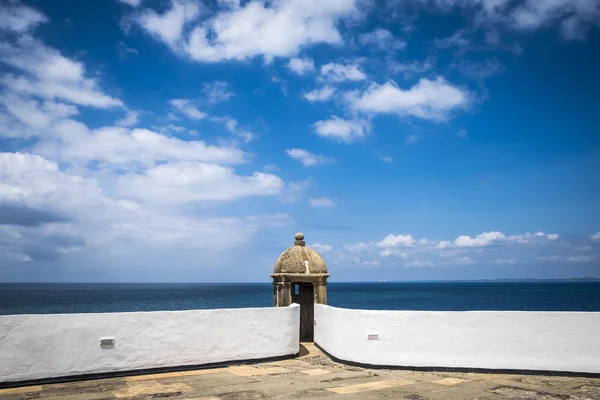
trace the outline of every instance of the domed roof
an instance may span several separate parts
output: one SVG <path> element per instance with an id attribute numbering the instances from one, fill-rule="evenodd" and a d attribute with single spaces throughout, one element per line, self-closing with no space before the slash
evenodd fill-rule
<path id="1" fill-rule="evenodd" d="M 298 232 L 295 236 L 295 241 L 294 245 L 283 252 L 276 261 L 274 270 L 274 274 L 286 273 L 299 274 L 327 274 L 327 268 L 325 262 L 317 252 L 309 247 L 305 246 L 304 235 Z"/>

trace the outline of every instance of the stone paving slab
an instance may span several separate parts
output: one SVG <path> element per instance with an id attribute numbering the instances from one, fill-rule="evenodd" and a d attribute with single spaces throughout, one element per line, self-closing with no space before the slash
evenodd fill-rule
<path id="1" fill-rule="evenodd" d="M 414 384 L 414 382 L 401 380 L 390 380 L 386 381 L 378 381 L 360 384 L 330 388 L 326 390 L 339 394 L 345 394 L 358 393 L 368 391 L 384 389 L 400 386 Z"/>
<path id="2" fill-rule="evenodd" d="M 505 374 L 429 372 L 402 370 L 369 369 L 339 364 L 329 359 L 313 346 L 302 344 L 308 349 L 303 357 L 281 361 L 265 363 L 253 363 L 222 368 L 206 369 L 74 382 L 61 384 L 37 385 L 0 390 L 0 400 L 107 400 L 111 399 L 138 400 L 155 399 L 178 400 L 265 400 L 273 399 L 376 400 L 383 399 L 406 400 L 472 400 L 535 399 L 558 400 L 600 400 L 600 378 Z"/>

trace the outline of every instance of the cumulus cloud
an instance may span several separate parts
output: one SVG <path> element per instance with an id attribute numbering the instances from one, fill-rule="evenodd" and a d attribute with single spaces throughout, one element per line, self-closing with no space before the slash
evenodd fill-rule
<path id="1" fill-rule="evenodd" d="M 407 260 L 402 266 L 432 266 L 441 267 L 448 266 L 489 265 L 500 266 L 504 265 L 531 264 L 537 260 L 567 263 L 586 263 L 598 259 L 600 255 L 600 250 L 590 237 L 586 246 L 581 246 L 581 238 L 575 241 L 559 240 L 559 234 L 541 232 L 512 235 L 507 235 L 497 231 L 488 231 L 475 236 L 461 235 L 453 240 L 435 240 L 424 238 L 417 239 L 409 234 L 390 234 L 377 241 L 361 242 L 343 245 L 334 254 L 341 252 L 349 255 L 360 254 L 363 259 L 378 259 L 386 263 L 390 263 L 389 258 L 397 258 Z M 541 252 L 559 251 L 563 254 L 548 256 L 540 256 Z M 573 254 L 574 250 L 580 253 L 584 249 L 588 254 Z"/>
<path id="2" fill-rule="evenodd" d="M 310 167 L 333 162 L 334 161 L 332 158 L 321 155 L 315 154 L 302 149 L 291 148 L 293 149 L 287 149 L 286 152 L 291 158 L 299 161 L 306 167 Z"/>
<path id="3" fill-rule="evenodd" d="M 411 246 L 416 242 L 411 235 L 395 235 L 389 234 L 391 235 L 386 236 L 383 240 L 377 243 L 377 247 L 390 247 L 407 246 Z"/>
<path id="4" fill-rule="evenodd" d="M 316 251 L 320 253 L 328 253 L 332 251 L 334 246 L 327 244 L 313 243 L 310 247 Z"/>
<path id="5" fill-rule="evenodd" d="M 293 72 L 299 75 L 303 75 L 310 72 L 314 72 L 315 70 L 314 61 L 310 58 L 307 57 L 303 58 L 291 58 L 288 64 L 288 68 Z"/>
<path id="6" fill-rule="evenodd" d="M 318 89 L 315 89 L 311 91 L 304 93 L 304 98 L 310 102 L 319 102 L 326 101 L 330 100 L 335 92 L 334 88 L 330 86 L 325 86 Z"/>
<path id="7" fill-rule="evenodd" d="M 495 241 L 500 240 L 505 240 L 506 236 L 500 232 L 493 231 L 491 232 L 485 232 L 480 234 L 473 238 L 466 235 L 460 236 L 455 239 L 454 244 L 459 247 L 473 247 L 486 246 L 491 244 Z"/>
<path id="8" fill-rule="evenodd" d="M 353 0 L 339 0 L 319 4 L 302 0 L 285 0 L 274 2 L 253 1 L 242 5 L 238 2 L 221 3 L 216 13 L 212 13 L 206 8 L 201 16 L 199 8 L 194 1 L 173 0 L 169 9 L 162 14 L 148 9 L 134 17 L 133 21 L 155 38 L 165 43 L 175 52 L 200 62 L 217 62 L 227 60 L 243 60 L 259 56 L 269 61 L 277 57 L 294 57 L 303 48 L 316 43 L 338 44 L 343 41 L 336 25 L 340 20 L 356 13 L 356 7 Z"/>
<path id="9" fill-rule="evenodd" d="M 595 241 L 600 241 L 600 232 L 596 232 L 595 234 L 590 235 L 590 238 Z"/>
<path id="10" fill-rule="evenodd" d="M 205 118 L 209 115 L 201 111 L 196 107 L 192 104 L 191 100 L 187 99 L 173 99 L 169 102 L 173 108 L 179 113 L 191 119 L 198 120 Z"/>
<path id="11" fill-rule="evenodd" d="M 128 127 L 135 125 L 139 122 L 139 113 L 135 111 L 132 110 L 128 110 L 123 118 L 116 121 L 115 124 L 119 126 L 123 126 Z"/>
<path id="12" fill-rule="evenodd" d="M 334 115 L 330 119 L 326 120 L 318 121 L 314 124 L 314 128 L 317 135 L 326 138 L 345 143 L 350 143 L 361 140 L 365 135 L 368 129 L 368 126 L 366 122 L 358 120 L 348 120 L 340 118 Z"/>
<path id="13" fill-rule="evenodd" d="M 582 0 L 578 1 L 564 0 L 543 1 L 535 0 L 514 1 L 508 0 L 435 0 L 431 1 L 425 0 L 420 3 L 433 3 L 443 9 L 455 6 L 462 7 L 475 14 L 475 21 L 477 26 L 487 28 L 492 27 L 522 31 L 530 31 L 554 24 L 560 26 L 562 36 L 566 39 L 584 39 L 590 27 L 599 25 L 600 15 L 600 3 L 596 0 Z"/>
<path id="14" fill-rule="evenodd" d="M 311 207 L 318 208 L 325 208 L 334 207 L 335 203 L 330 199 L 326 197 L 321 197 L 319 198 L 310 198 L 309 200 L 309 204 Z"/>
<path id="15" fill-rule="evenodd" d="M 50 127 L 57 122 L 65 118 L 77 115 L 79 112 L 76 106 L 50 100 L 46 100 L 42 101 L 26 96 L 9 92 L 2 92 L 0 96 L 0 136 L 27 138 L 38 135 Z"/>
<path id="16" fill-rule="evenodd" d="M 327 63 L 321 67 L 320 72 L 320 79 L 333 82 L 354 81 L 361 81 L 366 79 L 367 75 L 363 72 L 362 72 L 357 64 L 349 64 Z"/>
<path id="17" fill-rule="evenodd" d="M 103 92 L 100 88 L 96 79 L 86 76 L 85 68 L 82 63 L 63 56 L 55 49 L 45 46 L 37 40 L 26 35 L 19 38 L 16 43 L 0 41 L 0 62 L 16 69 L 20 74 L 5 73 L 0 78 L 0 84 L 17 93 L 33 95 L 52 100 L 58 99 L 79 105 L 100 108 L 114 107 L 124 105 L 121 101 Z"/>
<path id="18" fill-rule="evenodd" d="M 12 3 L 8 2 L 0 6 L 0 30 L 16 32 L 17 33 L 23 33 L 28 31 L 40 24 L 48 21 L 47 17 L 42 13 L 30 7 L 25 6 L 18 3 Z"/>
<path id="19" fill-rule="evenodd" d="M 157 166 L 148 170 L 141 174 L 127 174 L 119 178 L 117 186 L 120 194 L 131 199 L 171 204 L 208 201 L 230 201 L 251 196 L 272 196 L 280 193 L 285 185 L 278 176 L 272 174 L 257 172 L 250 176 L 240 176 L 235 174 L 233 169 L 215 164 L 192 162 L 176 162 Z"/>
<path id="20" fill-rule="evenodd" d="M 3 262 L 52 261 L 89 247 L 116 250 L 122 244 L 141 246 L 147 249 L 163 245 L 216 250 L 237 246 L 247 241 L 251 234 L 262 226 L 280 226 L 289 224 L 292 220 L 284 214 L 266 215 L 254 215 L 236 218 L 198 215 L 185 213 L 181 205 L 187 202 L 215 202 L 230 201 L 249 196 L 272 196 L 282 189 L 283 181 L 274 175 L 256 173 L 248 176 L 239 175 L 230 169 L 216 165 L 196 163 L 168 163 L 138 174 L 131 172 L 116 179 L 112 176 L 97 180 L 103 175 L 86 177 L 74 172 L 61 169 L 57 163 L 36 155 L 23 153 L 0 153 L 0 257 Z M 2 218 L 2 209 L 11 210 L 11 214 Z"/>
<path id="21" fill-rule="evenodd" d="M 184 25 L 195 19 L 200 13 L 200 6 L 194 1 L 188 1 L 172 0 L 170 8 L 160 15 L 153 10 L 147 8 L 132 18 L 140 27 L 154 38 L 163 42 L 176 51 L 178 51 L 184 30 Z"/>
<path id="22" fill-rule="evenodd" d="M 57 124 L 53 127 L 54 136 L 45 138 L 38 143 L 34 148 L 39 154 L 55 159 L 86 164 L 94 162 L 116 166 L 152 166 L 158 163 L 169 161 L 193 161 L 230 164 L 244 163 L 247 155 L 240 149 L 233 147 L 211 145 L 199 140 L 186 141 L 173 137 L 169 137 L 147 129 L 130 129 L 123 127 L 107 127 L 96 129 L 90 129 L 84 124 L 71 120 L 67 120 Z"/>
<path id="23" fill-rule="evenodd" d="M 373 49 L 386 50 L 390 51 L 404 49 L 406 46 L 406 42 L 398 39 L 392 34 L 389 30 L 381 28 L 375 28 L 372 32 L 364 33 L 359 35 L 359 43 L 363 45 Z"/>
<path id="24" fill-rule="evenodd" d="M 356 111 L 375 114 L 379 113 L 394 114 L 402 116 L 411 116 L 423 119 L 438 121 L 446 120 L 453 111 L 466 108 L 470 102 L 470 96 L 468 92 L 451 84 L 441 77 L 431 80 L 424 78 L 409 89 L 405 90 L 390 81 L 382 85 L 372 83 L 367 90 L 359 94 L 354 93 L 349 95 L 350 106 Z"/>

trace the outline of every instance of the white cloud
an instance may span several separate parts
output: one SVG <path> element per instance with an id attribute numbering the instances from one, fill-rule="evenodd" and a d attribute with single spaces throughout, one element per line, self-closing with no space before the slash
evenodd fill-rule
<path id="1" fill-rule="evenodd" d="M 454 240 L 454 245 L 460 247 L 474 247 L 487 246 L 491 244 L 496 241 L 506 240 L 506 236 L 500 232 L 494 231 L 489 232 L 485 232 L 480 234 L 474 238 L 472 238 L 469 236 L 460 236 Z"/>
<path id="2" fill-rule="evenodd" d="M 314 61 L 310 58 L 307 57 L 303 58 L 291 58 L 288 64 L 288 68 L 295 73 L 299 75 L 303 75 L 307 73 L 315 71 Z"/>
<path id="3" fill-rule="evenodd" d="M 559 235 L 557 234 L 546 234 L 543 232 L 539 231 L 535 233 L 534 236 L 539 237 L 546 238 L 550 240 L 555 240 L 559 238 Z"/>
<path id="4" fill-rule="evenodd" d="M 326 197 L 321 197 L 319 198 L 310 198 L 309 200 L 309 204 L 311 207 L 320 208 L 325 208 L 334 207 L 335 203 L 330 199 Z"/>
<path id="5" fill-rule="evenodd" d="M 361 71 L 357 64 L 347 64 L 329 63 L 322 66 L 320 70 L 320 79 L 336 82 L 349 81 L 358 81 L 365 80 L 367 77 L 365 73 Z"/>
<path id="6" fill-rule="evenodd" d="M 116 50 L 121 58 L 123 59 L 125 58 L 129 55 L 135 55 L 139 54 L 137 49 L 128 47 L 123 41 L 121 41 L 115 46 Z"/>
<path id="7" fill-rule="evenodd" d="M 203 83 L 203 92 L 207 100 L 211 104 L 215 104 L 229 100 L 234 94 L 230 87 L 229 83 L 222 81 L 215 81 L 211 82 L 207 82 Z"/>
<path id="8" fill-rule="evenodd" d="M 313 243 L 310 247 L 316 251 L 320 253 L 328 253 L 332 251 L 334 246 L 327 244 Z"/>
<path id="9" fill-rule="evenodd" d="M 199 120 L 207 117 L 208 115 L 197 108 L 193 105 L 189 99 L 173 99 L 169 102 L 177 112 L 188 117 L 192 119 Z"/>
<path id="10" fill-rule="evenodd" d="M 24 6 L 17 3 L 10 4 L 9 2 L 2 5 L 0 5 L 0 30 L 11 31 L 21 33 L 28 31 L 40 24 L 48 21 L 47 17 L 42 13 L 30 7 Z"/>
<path id="11" fill-rule="evenodd" d="M 328 157 L 312 153 L 302 149 L 291 148 L 293 149 L 287 149 L 286 152 L 290 157 L 301 162 L 305 167 L 310 167 L 333 162 L 333 159 Z"/>
<path id="12" fill-rule="evenodd" d="M 462 139 L 466 138 L 468 134 L 468 133 L 465 129 L 461 129 L 457 132 L 457 136 Z"/>
<path id="13" fill-rule="evenodd" d="M 79 105 L 100 108 L 114 107 L 123 105 L 121 101 L 104 93 L 100 88 L 96 79 L 86 76 L 84 65 L 77 61 L 64 57 L 57 50 L 45 46 L 32 37 L 24 35 L 14 44 L 0 41 L 0 61 L 20 71 L 21 75 L 6 73 L 0 77 L 0 83 L 14 92 L 37 96 L 47 99 L 59 99 Z"/>
<path id="14" fill-rule="evenodd" d="M 429 261 L 413 260 L 403 265 L 406 267 L 434 267 L 435 265 L 433 262 Z"/>
<path id="15" fill-rule="evenodd" d="M 354 142 L 364 138 L 368 125 L 363 121 L 342 119 L 334 115 L 329 120 L 317 121 L 314 125 L 315 132 L 320 136 L 330 139 L 346 143 Z"/>
<path id="16" fill-rule="evenodd" d="M 389 257 L 391 256 L 406 259 L 408 258 L 408 253 L 402 250 L 393 248 L 385 248 L 385 249 L 379 252 L 379 254 L 383 257 Z"/>
<path id="17" fill-rule="evenodd" d="M 216 14 L 211 14 L 209 9 L 203 9 L 204 14 L 200 15 L 198 7 L 194 1 L 173 0 L 170 9 L 161 15 L 150 9 L 134 17 L 134 21 L 155 38 L 165 43 L 175 52 L 201 62 L 216 62 L 226 60 L 243 60 L 262 55 L 267 62 L 277 57 L 291 57 L 297 55 L 303 48 L 316 43 L 341 44 L 343 39 L 337 29 L 337 23 L 342 19 L 352 15 L 357 11 L 353 0 L 337 0 L 318 4 L 313 1 L 297 0 L 283 0 L 275 2 L 252 1 L 242 5 L 237 2 L 222 3 Z"/>
<path id="18" fill-rule="evenodd" d="M 126 114 L 123 118 L 116 121 L 115 124 L 119 126 L 123 126 L 128 127 L 135 125 L 139 122 L 139 113 L 135 111 L 131 110 L 128 110 Z"/>
<path id="19" fill-rule="evenodd" d="M 518 263 L 518 261 L 514 258 L 504 258 L 506 259 L 500 258 L 496 258 L 495 260 L 491 261 L 492 264 L 497 265 L 514 265 Z"/>
<path id="20" fill-rule="evenodd" d="M 457 237 L 454 241 L 445 240 L 415 239 L 411 234 L 388 235 L 379 241 L 373 242 L 361 242 L 343 245 L 340 251 L 346 254 L 359 254 L 370 257 L 385 259 L 385 263 L 391 266 L 399 265 L 387 259 L 393 257 L 407 260 L 406 266 L 451 266 L 480 264 L 493 266 L 534 265 L 539 261 L 569 263 L 586 263 L 600 258 L 600 248 L 594 244 L 592 237 L 588 238 L 588 242 L 583 247 L 581 241 L 585 238 L 560 240 L 558 234 L 549 234 L 542 232 L 513 235 L 508 236 L 500 232 L 493 231 L 482 233 L 474 237 L 463 235 Z M 577 255 L 562 254 L 546 256 L 539 255 L 553 251 L 562 252 L 586 251 L 585 255 L 581 254 Z M 418 260 L 414 265 L 410 264 L 413 260 Z"/>
<path id="21" fill-rule="evenodd" d="M 415 239 L 410 235 L 395 235 L 391 234 L 386 236 L 383 240 L 377 243 L 377 247 L 388 247 L 409 246 L 413 246 L 415 243 Z"/>
<path id="22" fill-rule="evenodd" d="M 283 189 L 285 183 L 277 176 L 272 174 L 257 172 L 250 176 L 237 176 L 232 169 L 215 164 L 195 162 L 178 162 L 160 165 L 150 169 L 141 174 L 127 174 L 119 178 L 118 187 L 120 193 L 128 198 L 133 199 L 171 204 L 178 204 L 190 202 L 215 201 L 230 201 L 251 196 L 263 196 L 279 194 Z"/>
<path id="23" fill-rule="evenodd" d="M 372 249 L 375 243 L 371 243 L 359 242 L 355 244 L 353 244 L 343 245 L 344 249 L 351 253 L 359 253 L 366 252 Z"/>
<path id="24" fill-rule="evenodd" d="M 465 257 L 461 257 L 453 259 L 450 260 L 450 263 L 456 265 L 471 265 L 475 263 L 475 260 L 467 256 L 463 256 Z"/>
<path id="25" fill-rule="evenodd" d="M 433 58 L 429 57 L 422 61 L 415 60 L 411 61 L 402 62 L 392 61 L 388 63 L 388 67 L 391 72 L 403 74 L 404 78 L 412 78 L 410 77 L 421 75 L 434 68 L 437 61 Z"/>
<path id="26" fill-rule="evenodd" d="M 452 243 L 448 241 L 440 241 L 437 246 L 437 248 L 442 249 L 449 247 L 453 244 Z"/>
<path id="27" fill-rule="evenodd" d="M 246 154 L 237 148 L 224 146 L 214 146 L 201 141 L 186 141 L 173 137 L 169 137 L 147 129 L 135 129 L 131 130 L 124 127 L 108 127 L 91 130 L 85 125 L 75 121 L 67 120 L 55 125 L 53 129 L 53 136 L 43 138 L 34 148 L 39 154 L 59 160 L 88 163 L 94 161 L 116 166 L 152 166 L 159 162 L 176 161 L 193 161 L 230 164 L 243 163 L 246 158 Z"/>
<path id="28" fill-rule="evenodd" d="M 237 120 L 227 116 L 223 117 L 210 117 L 211 121 L 222 123 L 225 127 L 226 131 L 227 130 L 240 140 L 243 143 L 248 143 L 255 139 L 254 133 L 249 129 L 240 126 Z"/>
<path id="29" fill-rule="evenodd" d="M 595 241 L 600 241 L 600 232 L 597 232 L 597 233 L 590 235 L 590 238 Z"/>
<path id="30" fill-rule="evenodd" d="M 434 80 L 423 78 L 409 90 L 403 90 L 391 82 L 381 85 L 373 84 L 360 95 L 350 94 L 348 98 L 351 106 L 355 110 L 370 113 L 390 113 L 402 116 L 413 116 L 418 118 L 438 121 L 447 119 L 450 113 L 458 109 L 466 108 L 470 102 L 470 97 L 467 92 L 449 83 L 443 77 L 438 77 Z"/>
<path id="31" fill-rule="evenodd" d="M 527 0 L 516 2 L 508 0 L 436 0 L 435 2 L 439 7 L 446 9 L 451 6 L 461 6 L 475 13 L 476 25 L 486 27 L 495 26 L 503 28 L 524 31 L 530 31 L 554 24 L 560 24 L 562 36 L 566 39 L 577 39 L 581 40 L 585 38 L 590 27 L 599 25 L 600 11 L 600 3 L 596 0 Z M 454 42 L 462 38 L 455 37 Z M 442 45 L 447 43 L 442 41 Z"/>
<path id="32" fill-rule="evenodd" d="M 380 159 L 384 162 L 388 163 L 392 163 L 394 162 L 394 158 L 390 156 L 381 156 Z"/>
<path id="33" fill-rule="evenodd" d="M 123 3 L 133 7 L 137 7 L 141 5 L 142 1 L 143 0 L 117 0 Z"/>
<path id="34" fill-rule="evenodd" d="M 26 138 L 40 135 L 43 131 L 64 118 L 76 115 L 79 112 L 75 106 L 62 103 L 51 100 L 40 101 L 29 97 L 9 92 L 0 93 L 0 136 Z"/>
<path id="35" fill-rule="evenodd" d="M 138 23 L 145 31 L 155 38 L 162 41 L 177 52 L 184 30 L 184 25 L 195 19 L 200 13 L 200 9 L 198 5 L 195 1 L 181 0 L 172 0 L 170 9 L 166 10 L 163 14 L 159 14 L 152 10 L 146 9 L 141 13 L 134 16 L 134 21 Z"/>
<path id="36" fill-rule="evenodd" d="M 333 94 L 335 93 L 335 89 L 330 86 L 324 86 L 324 87 L 317 89 L 304 93 L 304 98 L 310 102 L 326 101 L 332 98 Z"/>
<path id="37" fill-rule="evenodd" d="M 373 48 L 377 48 L 381 50 L 395 50 L 404 49 L 406 46 L 406 42 L 395 38 L 393 34 L 389 30 L 381 28 L 375 28 L 372 32 L 360 34 L 359 37 L 359 43 L 365 46 Z"/>
<path id="38" fill-rule="evenodd" d="M 468 46 L 471 44 L 470 40 L 465 38 L 462 30 L 454 32 L 451 36 L 444 38 L 439 38 L 434 40 L 434 44 L 437 48 L 441 49 L 445 49 L 454 47 L 463 48 Z"/>
<path id="39" fill-rule="evenodd" d="M 61 169 L 57 163 L 32 154 L 14 153 L 0 153 L 0 203 L 20 210 L 21 217 L 28 216 L 27 220 L 11 221 L 11 225 L 4 225 L 0 214 L 0 258 L 1 262 L 36 262 L 53 261 L 79 251 L 97 251 L 103 254 L 103 261 L 116 255 L 119 263 L 127 262 L 126 257 L 132 251 L 165 255 L 165 251 L 174 251 L 167 258 L 187 250 L 194 254 L 194 249 L 214 252 L 242 245 L 262 226 L 284 226 L 292 221 L 284 214 L 264 215 L 253 215 L 238 218 L 209 216 L 188 213 L 179 205 L 186 201 L 206 200 L 205 196 L 194 192 L 204 185 L 217 185 L 218 201 L 225 201 L 250 195 L 267 195 L 278 186 L 276 177 L 263 179 L 255 175 L 249 177 L 239 176 L 231 172 L 215 170 L 201 178 L 192 179 L 189 189 L 175 186 L 187 177 L 186 173 L 164 178 L 175 182 L 166 182 L 156 178 L 152 183 L 161 185 L 161 189 L 178 194 L 169 200 L 164 192 L 153 198 L 152 188 L 143 187 L 145 197 L 139 201 L 126 200 L 118 193 L 119 185 L 113 186 L 111 182 L 124 183 L 118 180 L 107 180 L 101 184 L 97 179 L 80 175 L 76 172 Z M 93 264 L 95 257 L 90 253 L 83 257 Z M 214 182 L 223 177 L 227 182 Z M 132 178 L 127 174 L 122 180 Z M 79 267 L 86 269 L 87 263 Z M 205 192 L 213 189 L 204 187 Z M 204 257 L 207 253 L 198 253 Z"/>

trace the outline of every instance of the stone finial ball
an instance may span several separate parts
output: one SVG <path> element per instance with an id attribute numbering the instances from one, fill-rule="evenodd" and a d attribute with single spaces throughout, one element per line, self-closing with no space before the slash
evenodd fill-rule
<path id="1" fill-rule="evenodd" d="M 295 236 L 295 240 L 302 241 L 300 240 L 304 240 L 304 234 L 302 233 L 297 233 Z"/>

